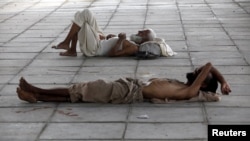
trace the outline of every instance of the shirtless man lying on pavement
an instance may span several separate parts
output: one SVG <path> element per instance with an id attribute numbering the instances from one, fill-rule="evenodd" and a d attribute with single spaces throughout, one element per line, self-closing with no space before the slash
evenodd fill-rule
<path id="1" fill-rule="evenodd" d="M 108 56 L 113 57 L 126 56 L 130 56 L 135 54 L 138 50 L 138 45 L 143 43 L 147 41 L 152 41 L 156 37 L 156 33 L 151 29 L 140 30 L 137 34 L 132 34 L 130 37 L 130 41 L 126 39 L 126 33 L 120 33 L 117 38 L 116 35 L 112 34 L 105 36 L 99 27 L 97 23 L 96 19 L 93 14 L 89 9 L 84 9 L 86 10 L 76 12 L 73 21 L 71 28 L 68 34 L 64 40 L 56 46 L 52 46 L 52 48 L 57 49 L 63 49 L 68 50 L 59 54 L 62 56 L 77 56 L 76 48 L 78 39 L 79 40 L 81 52 L 86 56 Z"/>
<path id="2" fill-rule="evenodd" d="M 23 78 L 20 79 L 20 83 L 17 89 L 18 97 L 22 100 L 32 103 L 36 103 L 37 101 L 52 102 L 85 102 L 108 103 L 114 103 L 118 104 L 127 103 L 143 102 L 144 99 L 148 99 L 153 101 L 157 101 L 157 103 L 163 103 L 169 100 L 188 100 L 195 97 L 200 97 L 200 93 L 202 93 L 202 101 L 219 101 L 219 96 L 215 94 L 218 86 L 217 80 L 221 85 L 221 90 L 222 94 L 229 94 L 231 91 L 229 84 L 225 80 L 221 73 L 214 67 L 213 67 L 211 63 L 208 63 L 203 66 L 190 73 L 187 73 L 187 83 L 180 82 L 176 80 L 165 79 L 157 78 L 150 79 L 148 84 L 144 84 L 140 81 L 136 79 L 129 78 L 121 79 L 111 82 L 106 82 L 103 80 L 99 80 L 88 82 L 73 84 L 68 88 L 62 88 L 44 89 L 36 87 L 30 84 Z"/>

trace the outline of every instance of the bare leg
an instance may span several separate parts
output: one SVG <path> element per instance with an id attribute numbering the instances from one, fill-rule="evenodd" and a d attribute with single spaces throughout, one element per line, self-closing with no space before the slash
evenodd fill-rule
<path id="1" fill-rule="evenodd" d="M 32 103 L 36 103 L 37 101 L 52 102 L 70 102 L 70 97 L 69 92 L 67 88 L 62 88 L 46 89 L 42 89 L 34 86 L 30 84 L 23 78 L 20 79 L 20 85 L 19 83 L 20 88 L 17 88 L 17 91 L 18 97 L 22 100 Z"/>
<path id="2" fill-rule="evenodd" d="M 60 55 L 63 56 L 74 56 L 72 57 L 77 56 L 76 48 L 77 46 L 77 41 L 78 37 L 77 34 L 75 34 L 72 39 L 71 44 L 71 48 L 70 48 L 65 52 L 61 52 Z"/>
<path id="3" fill-rule="evenodd" d="M 60 88 L 48 89 L 44 89 L 36 87 L 30 84 L 22 77 L 21 76 L 19 87 L 23 90 L 30 93 L 42 95 L 51 95 L 65 97 L 69 97 L 69 93 L 68 88 Z"/>
<path id="4" fill-rule="evenodd" d="M 79 33 L 80 28 L 77 24 L 73 23 L 69 32 L 67 36 L 64 40 L 65 41 L 63 41 L 56 46 L 52 46 L 52 48 L 59 49 L 63 49 L 67 50 L 70 49 L 70 43 L 74 37 L 75 36 L 77 36 L 78 31 Z"/>

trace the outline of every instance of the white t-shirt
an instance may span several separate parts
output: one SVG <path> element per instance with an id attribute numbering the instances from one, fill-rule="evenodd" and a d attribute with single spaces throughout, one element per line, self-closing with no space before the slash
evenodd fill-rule
<path id="1" fill-rule="evenodd" d="M 114 37 L 112 38 L 111 38 L 107 40 L 100 40 L 100 46 L 98 50 L 97 51 L 97 56 L 108 56 L 108 54 L 112 47 L 114 47 L 117 42 L 119 38 L 118 37 Z M 121 44 L 121 46 L 120 49 L 122 46 Z"/>

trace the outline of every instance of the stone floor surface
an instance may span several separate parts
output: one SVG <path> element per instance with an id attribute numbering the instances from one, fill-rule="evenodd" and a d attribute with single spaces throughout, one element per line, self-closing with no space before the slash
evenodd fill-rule
<path id="1" fill-rule="evenodd" d="M 250 0 L 112 0 L 0 0 L 0 141 L 72 141 L 76 140 L 89 141 L 140 141 L 144 140 L 151 141 L 207 141 L 207 124 L 250 124 L 250 88 Z M 67 86 L 72 83 L 100 79 L 114 80 L 120 77 L 131 77 L 146 80 L 152 77 L 162 77 L 175 78 L 185 82 L 185 73 L 207 62 L 212 62 L 225 77 L 232 87 L 232 93 L 228 96 L 222 96 L 221 102 L 205 103 L 196 102 L 192 103 L 152 104 L 147 102 L 138 104 L 126 104 L 122 105 L 81 103 L 76 104 L 64 103 L 44 103 L 30 104 L 18 99 L 15 90 L 22 75 L 31 83 L 44 88 Z M 111 33 L 117 34 L 124 31 L 129 35 L 143 28 L 151 28 L 155 30 L 158 37 L 164 38 L 171 48 L 178 53 L 176 56 L 156 59 L 157 60 L 137 60 L 133 57 L 110 58 L 104 57 L 83 57 L 78 48 L 78 57 L 59 57 L 59 50 L 52 50 L 51 46 L 57 44 L 64 39 L 68 32 L 75 12 L 88 7 L 95 15 L 100 26 L 106 34 Z M 137 119 L 141 115 L 147 115 L 149 119 Z"/>

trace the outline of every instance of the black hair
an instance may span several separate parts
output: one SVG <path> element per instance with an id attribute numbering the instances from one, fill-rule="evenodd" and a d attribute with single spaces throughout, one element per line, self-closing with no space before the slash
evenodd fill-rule
<path id="1" fill-rule="evenodd" d="M 209 80 L 205 81 L 204 82 L 206 86 L 207 87 L 202 87 L 199 89 L 203 91 L 207 91 L 211 92 L 216 93 L 216 91 L 218 87 L 218 80 L 212 75 L 211 77 L 207 77 L 208 79 Z"/>
<path id="2" fill-rule="evenodd" d="M 216 93 L 218 86 L 218 82 L 217 78 L 212 75 L 208 76 L 204 81 L 205 87 L 201 87 L 200 90 L 203 91 Z M 187 73 L 186 78 L 187 76 L 188 82 L 189 86 L 190 85 L 194 82 L 197 77 L 199 73 L 195 73 L 191 72 L 192 73 Z"/>

